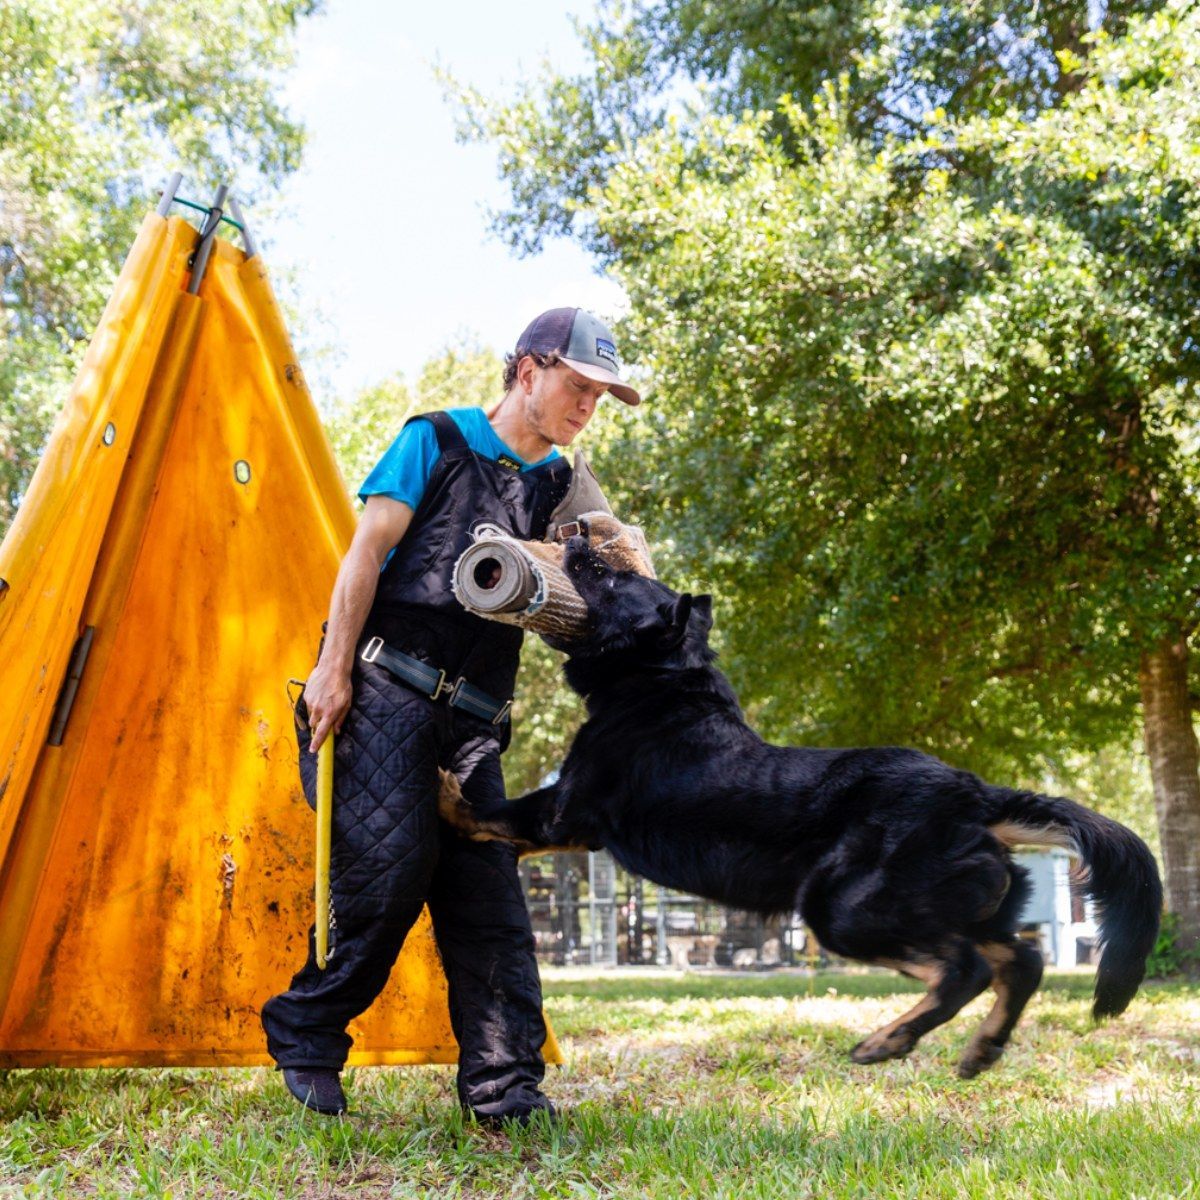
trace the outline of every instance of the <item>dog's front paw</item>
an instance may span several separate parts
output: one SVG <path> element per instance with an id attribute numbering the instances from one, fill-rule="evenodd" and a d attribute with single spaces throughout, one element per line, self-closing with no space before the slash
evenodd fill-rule
<path id="1" fill-rule="evenodd" d="M 465 833 L 472 832 L 474 824 L 470 807 L 464 797 L 458 780 L 454 774 L 448 771 L 439 770 L 440 782 L 438 801 L 438 809 L 440 817 L 453 827 Z"/>

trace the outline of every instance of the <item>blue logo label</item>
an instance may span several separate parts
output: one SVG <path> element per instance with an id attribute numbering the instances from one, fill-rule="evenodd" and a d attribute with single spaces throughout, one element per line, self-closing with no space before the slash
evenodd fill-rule
<path id="1" fill-rule="evenodd" d="M 618 363 L 615 345 L 612 342 L 602 338 L 596 338 L 596 353 L 599 358 L 606 360 L 610 362 L 614 370 L 618 370 Z"/>

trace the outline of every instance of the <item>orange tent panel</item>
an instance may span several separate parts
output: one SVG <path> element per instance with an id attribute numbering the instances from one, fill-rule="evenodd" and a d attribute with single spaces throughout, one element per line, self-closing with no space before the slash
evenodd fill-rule
<path id="1" fill-rule="evenodd" d="M 0 577 L 7 586 L 0 594 L 0 673 L 6 703 L 0 709 L 0 862 L 4 861 L 30 777 L 45 739 L 84 600 L 159 357 L 181 298 L 179 256 L 195 239 L 195 231 L 180 221 L 171 226 L 153 215 L 145 220 L 19 511 L 0 548 Z"/>
<path id="2" fill-rule="evenodd" d="M 0 856 L 0 1065 L 239 1064 L 268 1062 L 257 1011 L 302 962 L 312 909 L 313 816 L 301 797 L 286 680 L 308 674 L 336 569 L 353 533 L 354 516 L 259 259 L 218 241 L 198 299 L 183 294 L 195 231 L 184 222 L 148 216 L 47 456 L 0 556 L 0 657 L 24 708 L 0 727 L 10 783 L 3 795 Z M 352 1064 L 455 1061 L 442 971 L 426 915 L 408 940 L 384 996 L 353 1027 Z M 91 649 L 61 747 L 44 744 L 51 710 L 74 640 L 85 626 L 94 629 Z M 94 440 L 115 412 L 136 437 L 106 459 Z M 552 1033 L 544 1052 L 560 1061 Z"/>

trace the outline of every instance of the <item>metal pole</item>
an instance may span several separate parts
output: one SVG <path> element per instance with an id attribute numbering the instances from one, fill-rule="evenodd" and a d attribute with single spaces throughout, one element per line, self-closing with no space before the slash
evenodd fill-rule
<path id="1" fill-rule="evenodd" d="M 157 213 L 161 217 L 166 218 L 183 177 L 181 172 L 175 172 L 170 177 L 166 186 L 162 191 Z"/>
<path id="2" fill-rule="evenodd" d="M 240 206 L 235 197 L 230 196 L 228 201 L 230 210 L 234 219 L 240 226 L 245 250 L 248 258 L 253 258 L 257 253 L 257 246 L 246 222 Z"/>
<path id="3" fill-rule="evenodd" d="M 589 850 L 588 854 L 589 920 L 590 964 L 595 965 L 598 960 L 595 882 L 595 853 Z"/>
<path id="4" fill-rule="evenodd" d="M 205 272 L 221 217 L 228 190 L 227 185 L 220 185 L 218 189 L 193 257 L 192 278 L 188 288 L 188 294 L 197 295 Z"/>
<path id="5" fill-rule="evenodd" d="M 664 889 L 660 886 L 657 888 L 656 955 L 657 966 L 667 966 L 670 962 L 670 956 L 667 944 L 667 925 Z"/>
<path id="6" fill-rule="evenodd" d="M 613 885 L 611 895 L 608 901 L 607 916 L 605 924 L 608 948 L 603 960 L 606 965 L 615 967 L 618 962 L 617 917 L 617 905 L 615 867 L 613 867 Z"/>

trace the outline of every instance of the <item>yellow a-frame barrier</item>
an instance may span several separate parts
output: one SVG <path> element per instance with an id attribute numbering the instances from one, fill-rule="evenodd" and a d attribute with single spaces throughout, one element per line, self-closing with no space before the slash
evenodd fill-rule
<path id="1" fill-rule="evenodd" d="M 258 1009 L 300 966 L 313 909 L 313 817 L 299 790 L 287 679 L 308 674 L 338 563 L 353 533 L 354 516 L 259 258 L 215 237 L 218 211 L 210 211 L 204 240 L 183 218 L 165 216 L 169 198 L 143 225 L 0 556 L 0 1065 L 224 1065 L 266 1063 Z M 424 914 L 376 1006 L 352 1027 L 355 1064 L 447 1062 L 457 1059 L 440 963 Z M 552 1033 L 544 1049 L 548 1061 L 562 1061 Z"/>

